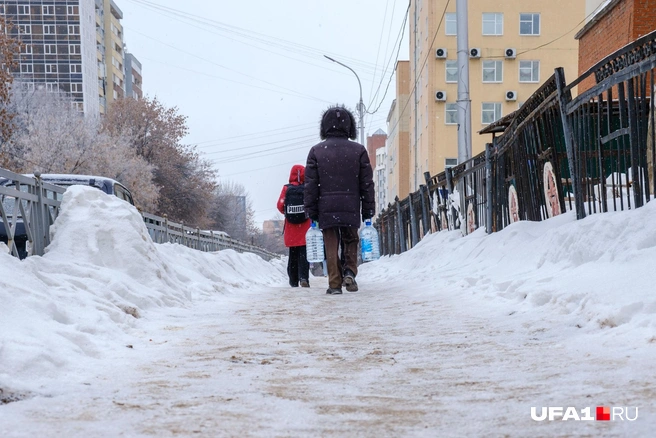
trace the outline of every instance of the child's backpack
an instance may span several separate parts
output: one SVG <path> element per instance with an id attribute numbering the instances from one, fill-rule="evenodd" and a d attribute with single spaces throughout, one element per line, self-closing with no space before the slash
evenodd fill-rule
<path id="1" fill-rule="evenodd" d="M 285 194 L 284 207 L 284 214 L 287 221 L 294 224 L 299 224 L 305 222 L 307 219 L 304 208 L 304 184 L 298 185 L 288 184 Z"/>

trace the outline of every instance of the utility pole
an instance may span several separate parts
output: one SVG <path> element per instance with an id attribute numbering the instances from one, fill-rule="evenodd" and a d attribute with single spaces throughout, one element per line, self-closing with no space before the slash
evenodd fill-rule
<path id="1" fill-rule="evenodd" d="M 362 88 L 360 79 L 356 72 L 350 67 L 324 54 L 324 57 L 348 69 L 353 72 L 356 77 L 358 81 L 360 93 L 360 99 L 358 105 L 359 124 L 360 136 L 360 143 L 366 147 L 364 133 L 364 116 L 365 108 L 362 97 Z"/>
<path id="2" fill-rule="evenodd" d="M 470 159 L 472 155 L 471 114 L 471 103 L 469 91 L 469 54 L 468 31 L 468 0 L 456 0 L 457 38 L 457 57 L 458 79 L 457 106 L 458 124 L 458 164 L 462 163 Z"/>

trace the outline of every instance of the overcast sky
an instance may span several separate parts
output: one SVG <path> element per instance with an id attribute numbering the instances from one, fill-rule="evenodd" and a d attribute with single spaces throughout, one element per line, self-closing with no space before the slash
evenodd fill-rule
<path id="1" fill-rule="evenodd" d="M 181 114 L 188 116 L 189 135 L 184 142 L 198 145 L 199 150 L 215 163 L 222 181 L 230 181 L 244 185 L 252 201 L 257 225 L 277 216 L 276 201 L 283 184 L 287 183 L 290 167 L 297 163 L 304 164 L 310 147 L 318 142 L 319 121 L 322 111 L 332 103 L 344 103 L 355 111 L 359 96 L 358 81 L 351 71 L 324 58 L 326 54 L 348 65 L 356 71 L 362 82 L 363 101 L 371 113 L 378 107 L 386 89 L 397 58 L 398 42 L 408 4 L 406 0 L 336 0 L 329 2 L 298 0 L 279 0 L 225 1 L 189 0 L 182 2 L 171 0 L 115 0 L 123 12 L 124 37 L 127 47 L 143 64 L 144 93 L 150 97 L 156 97 L 169 107 L 176 106 Z M 377 112 L 364 118 L 367 136 L 380 128 L 387 132 L 385 121 L 396 90 L 393 81 Z M 407 26 L 402 35 L 399 59 L 408 59 Z"/>

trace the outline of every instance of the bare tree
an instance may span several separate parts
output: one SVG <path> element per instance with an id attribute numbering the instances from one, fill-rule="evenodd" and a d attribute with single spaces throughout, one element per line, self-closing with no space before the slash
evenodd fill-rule
<path id="1" fill-rule="evenodd" d="M 214 192 L 214 200 L 211 212 L 211 224 L 213 228 L 227 232 L 234 238 L 247 242 L 251 241 L 258 231 L 254 223 L 254 212 L 250 198 L 243 185 L 229 181 L 221 183 Z"/>
<path id="2" fill-rule="evenodd" d="M 153 168 L 132 149 L 129 137 L 100 131 L 100 121 L 92 117 L 85 117 L 74 107 L 72 99 L 64 93 L 49 93 L 41 90 L 27 91 L 16 86 L 12 92 L 12 110 L 15 115 L 16 130 L 10 146 L 14 165 L 17 171 L 27 173 L 35 172 L 50 173 L 90 174 L 112 178 L 122 182 L 132 191 L 135 202 L 138 207 L 151 212 L 157 204 L 158 192 L 153 180 Z"/>
<path id="3" fill-rule="evenodd" d="M 12 69 L 17 65 L 16 57 L 19 53 L 23 43 L 9 35 L 10 31 L 13 27 L 4 17 L 0 16 L 0 165 L 6 165 L 10 158 L 5 146 L 13 135 L 14 125 L 13 121 L 14 115 L 8 108 L 10 100 L 10 88 L 13 81 Z"/>
<path id="4" fill-rule="evenodd" d="M 147 97 L 139 100 L 128 98 L 114 101 L 103 121 L 104 130 L 111 133 L 128 135 L 130 143 L 138 155 L 146 159 L 154 168 L 154 180 L 160 192 L 156 213 L 161 215 L 166 214 L 169 218 L 205 228 L 211 223 L 209 218 L 215 186 L 216 174 L 208 161 L 200 157 L 193 147 L 181 144 L 182 139 L 188 132 L 185 116 L 179 114 L 177 108 L 167 108 L 155 98 L 151 99 Z"/>

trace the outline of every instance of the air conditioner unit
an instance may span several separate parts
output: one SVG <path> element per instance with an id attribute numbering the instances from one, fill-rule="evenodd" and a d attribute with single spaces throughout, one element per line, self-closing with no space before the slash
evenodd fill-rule
<path id="1" fill-rule="evenodd" d="M 481 56 L 481 49 L 479 48 L 471 48 L 469 52 L 470 59 L 471 58 L 480 58 Z"/>
<path id="2" fill-rule="evenodd" d="M 437 90 L 435 94 L 435 100 L 438 101 L 446 101 L 446 91 L 441 90 Z"/>
<path id="3" fill-rule="evenodd" d="M 505 57 L 508 58 L 512 59 L 516 58 L 516 49 L 512 48 L 506 48 L 505 51 Z"/>
<path id="4" fill-rule="evenodd" d="M 436 58 L 441 59 L 443 59 L 447 58 L 447 49 L 445 48 L 437 48 L 435 54 L 436 52 Z"/>
<path id="5" fill-rule="evenodd" d="M 507 102 L 508 101 L 516 101 L 517 99 L 517 92 L 515 91 L 509 90 L 511 91 L 507 91 L 505 97 Z"/>

